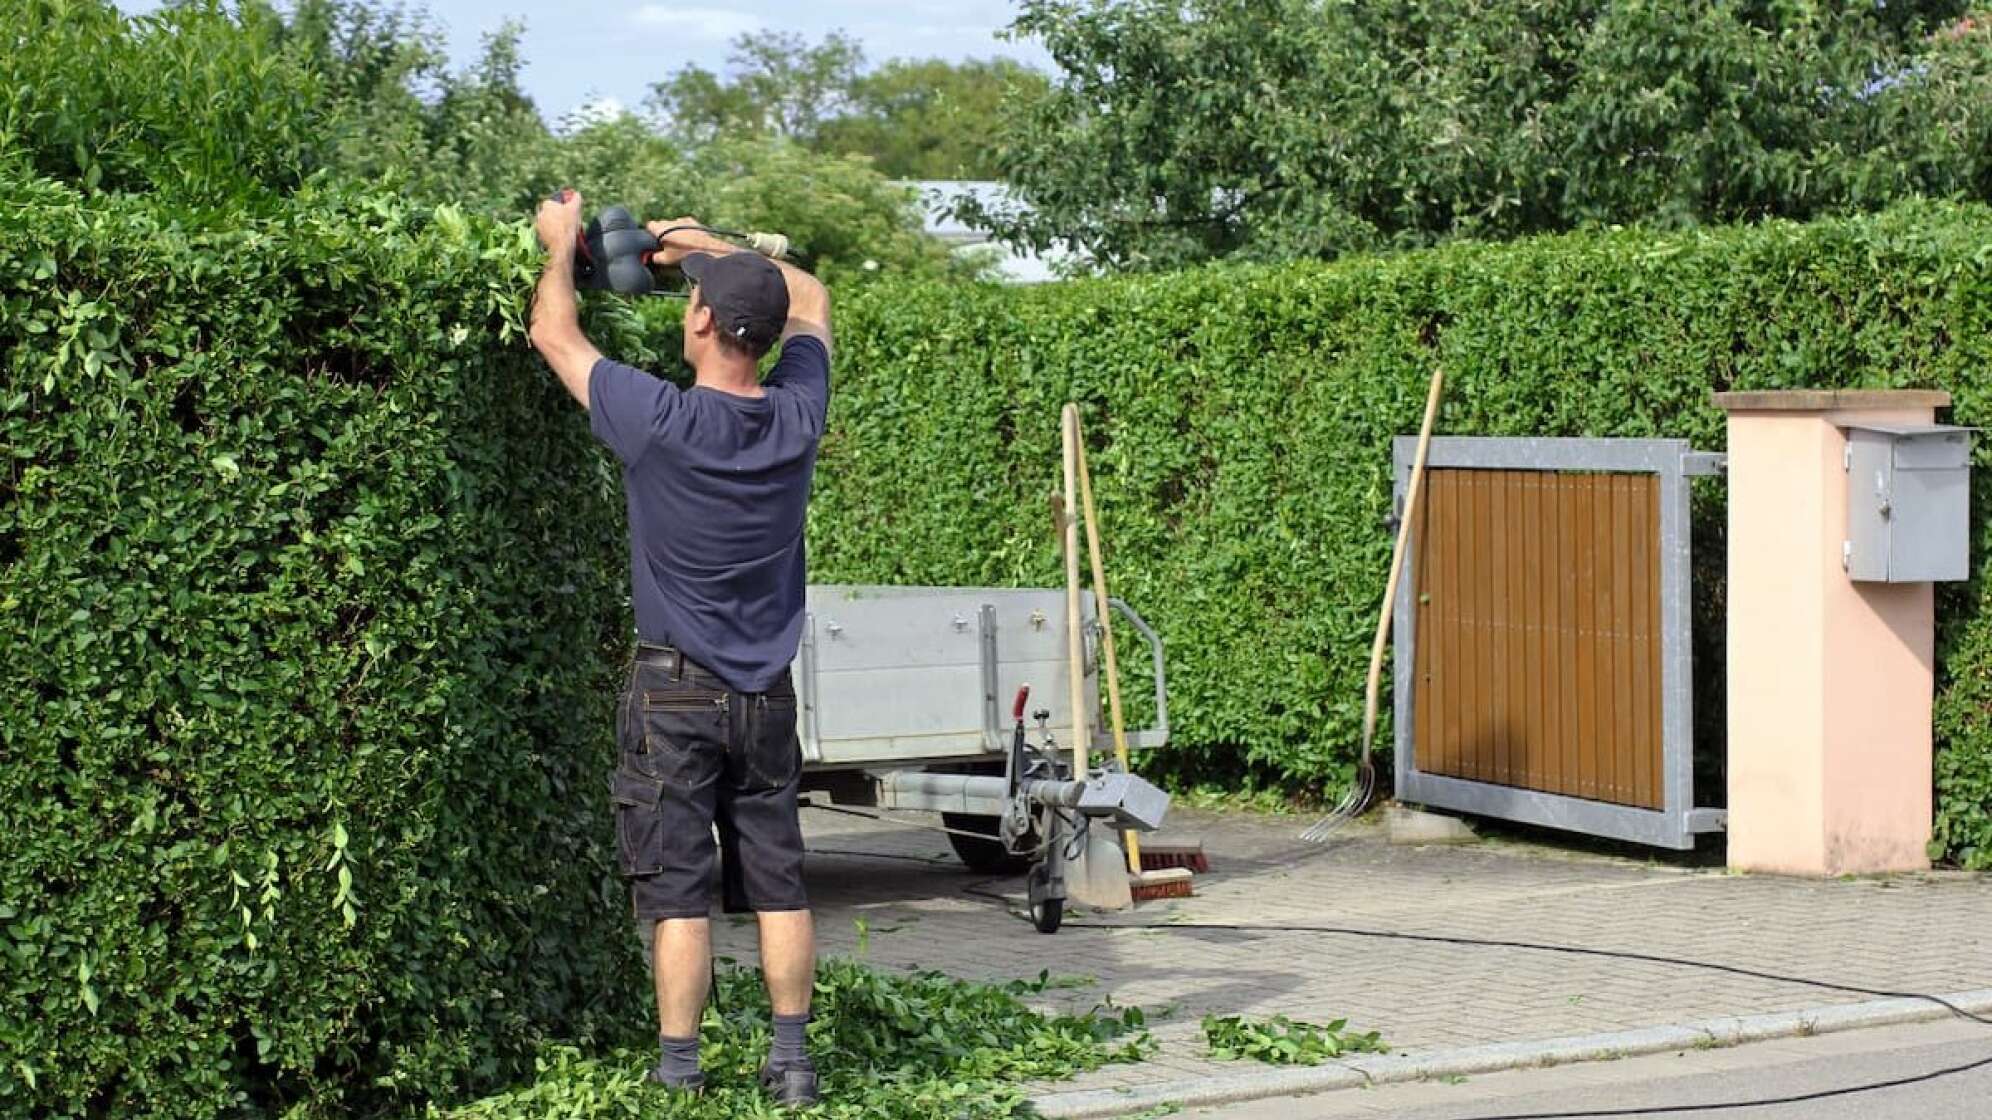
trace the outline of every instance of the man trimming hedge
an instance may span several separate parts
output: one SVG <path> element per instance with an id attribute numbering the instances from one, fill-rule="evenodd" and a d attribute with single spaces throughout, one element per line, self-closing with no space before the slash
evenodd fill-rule
<path id="1" fill-rule="evenodd" d="M 621 870 L 629 884 L 635 919 L 651 948 L 662 1056 L 650 1079 L 673 1089 L 700 1090 L 697 1033 L 710 979 L 709 894 L 715 858 L 714 825 L 727 849 L 722 887 L 727 910 L 751 909 L 758 917 L 763 972 L 772 1004 L 774 1041 L 761 1081 L 784 1105 L 806 1105 L 817 1100 L 816 1073 L 803 1045 L 815 973 L 813 931 L 801 877 L 802 847 L 797 801 L 801 764 L 795 689 L 789 669 L 799 644 L 805 591 L 804 524 L 817 450 L 827 413 L 830 334 L 828 292 L 811 276 L 692 229 L 691 217 L 649 227 L 664 238 L 654 262 L 680 266 L 694 286 L 684 314 L 683 356 L 697 374 L 689 391 L 601 355 L 580 331 L 572 273 L 582 199 L 572 192 L 540 206 L 536 229 L 549 254 L 531 314 L 530 340 L 590 417 L 591 428 L 623 464 L 631 544 L 631 577 L 638 646 L 618 711 L 619 761 L 611 779 Z M 779 340 L 782 354 L 764 381 L 757 363 Z"/>

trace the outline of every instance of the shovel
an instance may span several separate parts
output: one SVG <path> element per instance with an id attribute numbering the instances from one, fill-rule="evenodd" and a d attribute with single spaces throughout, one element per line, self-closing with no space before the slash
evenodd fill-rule
<path id="1" fill-rule="evenodd" d="M 1059 520 L 1066 571 L 1068 649 L 1072 722 L 1070 743 L 1074 779 L 1085 780 L 1090 776 L 1088 753 L 1091 731 L 1087 719 L 1085 657 L 1080 600 L 1079 522 L 1073 511 L 1080 507 L 1076 481 L 1079 429 L 1078 406 L 1068 403 L 1061 414 L 1063 457 L 1063 489 Z M 1083 843 L 1076 838 L 1052 857 L 1066 860 L 1065 875 L 1068 896 L 1095 909 L 1121 910 L 1133 906 L 1127 858 L 1109 828 L 1085 827 Z M 1107 607 L 1103 601 L 1095 606 L 1103 612 Z"/>

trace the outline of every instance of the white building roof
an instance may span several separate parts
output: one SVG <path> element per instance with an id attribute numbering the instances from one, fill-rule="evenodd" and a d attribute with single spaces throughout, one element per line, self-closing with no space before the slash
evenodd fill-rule
<path id="1" fill-rule="evenodd" d="M 1055 263 L 1071 259 L 1071 254 L 1055 251 L 1041 255 L 992 241 L 987 232 L 966 225 L 948 213 L 950 206 L 964 196 L 972 197 L 996 209 L 1014 202 L 1006 184 L 995 181 L 947 180 L 913 180 L 904 183 L 918 191 L 924 215 L 924 231 L 945 241 L 959 251 L 994 252 L 997 256 L 997 270 L 1002 279 L 1020 284 L 1056 280 Z"/>

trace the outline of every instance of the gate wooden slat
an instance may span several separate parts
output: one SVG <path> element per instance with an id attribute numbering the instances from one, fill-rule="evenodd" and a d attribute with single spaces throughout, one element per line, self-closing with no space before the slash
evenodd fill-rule
<path id="1" fill-rule="evenodd" d="M 1581 744 L 1580 684 L 1577 674 L 1580 644 L 1578 604 L 1580 581 L 1576 558 L 1581 539 L 1577 516 L 1577 479 L 1558 474 L 1559 570 L 1558 574 L 1560 611 L 1558 673 L 1563 691 L 1560 698 L 1561 742 L 1564 764 L 1563 792 L 1572 796 L 1585 796 Z"/>
<path id="2" fill-rule="evenodd" d="M 1665 733 L 1662 642 L 1663 637 L 1660 487 L 1657 479 L 1643 479 L 1645 524 L 1640 536 L 1646 561 L 1647 586 L 1643 598 L 1645 626 L 1639 646 L 1647 658 L 1641 668 L 1645 730 L 1641 738 L 1650 792 L 1649 808 L 1661 809 L 1666 805 L 1665 758 Z"/>
<path id="3" fill-rule="evenodd" d="M 1575 668 L 1578 721 L 1576 740 L 1578 764 L 1578 792 L 1580 796 L 1595 798 L 1603 796 L 1604 791 L 1599 788 L 1596 758 L 1597 728 L 1597 703 L 1595 641 L 1595 537 L 1593 511 L 1594 490 L 1591 475 L 1579 475 L 1571 478 L 1576 538 L 1574 542 L 1577 598 Z"/>
<path id="4" fill-rule="evenodd" d="M 1504 524 L 1503 535 L 1507 559 L 1507 578 L 1503 593 L 1508 605 L 1503 652 L 1508 667 L 1505 728 L 1510 750 L 1510 784 L 1532 789 L 1536 779 L 1529 760 L 1528 714 L 1524 688 L 1531 670 L 1525 659 L 1523 641 L 1527 619 L 1523 590 L 1525 574 L 1522 561 L 1522 544 L 1526 523 L 1523 516 L 1523 486 L 1525 471 L 1505 472 L 1508 516 Z"/>
<path id="5" fill-rule="evenodd" d="M 1605 476 L 1610 494 L 1610 552 L 1612 559 L 1609 582 L 1600 589 L 1607 597 L 1608 641 L 1611 669 L 1607 682 L 1612 705 L 1613 800 L 1625 803 L 1637 803 L 1632 727 L 1631 663 L 1629 637 L 1630 614 L 1634 608 L 1630 593 L 1630 568 L 1631 560 L 1629 479 L 1624 475 Z"/>
<path id="6" fill-rule="evenodd" d="M 1546 776 L 1543 789 L 1554 792 L 1566 792 L 1567 775 L 1563 755 L 1563 708 L 1564 692 L 1561 651 L 1561 603 L 1560 586 L 1561 526 L 1558 476 L 1546 473 L 1538 476 L 1542 560 L 1537 570 L 1541 593 L 1540 619 L 1542 679 L 1542 720 Z"/>
<path id="7" fill-rule="evenodd" d="M 1466 726 L 1468 730 L 1462 745 L 1469 775 L 1477 780 L 1498 781 L 1489 714 L 1492 676 L 1491 641 L 1492 558 L 1489 547 L 1492 532 L 1489 472 L 1477 471 L 1472 473 L 1473 517 L 1473 549 L 1470 555 L 1470 569 L 1473 586 L 1474 627 L 1471 635 L 1474 663 L 1474 677 L 1467 696 Z"/>
<path id="8" fill-rule="evenodd" d="M 1507 542 L 1509 534 L 1509 471 L 1486 471 L 1488 486 L 1488 549 L 1490 560 L 1488 604 L 1488 657 L 1491 668 L 1488 714 L 1492 780 L 1505 785 L 1520 785 L 1513 762 L 1509 684 L 1511 675 L 1507 646 L 1510 601 L 1508 591 L 1510 569 Z"/>
<path id="9" fill-rule="evenodd" d="M 1438 516 L 1437 538 L 1431 545 L 1438 554 L 1438 585 L 1432 592 L 1442 627 L 1437 642 L 1432 642 L 1432 707 L 1438 711 L 1438 733 L 1429 738 L 1437 744 L 1434 773 L 1456 773 L 1460 727 L 1460 706 L 1458 682 L 1458 659 L 1460 655 L 1460 471 L 1456 470 L 1441 470 L 1435 476 L 1438 487 L 1432 494 L 1436 500 L 1432 509 Z"/>
<path id="10" fill-rule="evenodd" d="M 1653 608 L 1657 601 L 1653 546 L 1657 546 L 1656 519 L 1651 516 L 1655 488 L 1649 478 L 1629 478 L 1629 598 L 1626 605 L 1631 663 L 1630 705 L 1637 766 L 1634 775 L 1634 804 L 1658 809 L 1662 791 L 1654 780 L 1657 772 L 1650 762 L 1660 755 L 1652 746 L 1658 743 L 1659 720 L 1652 704 L 1658 692 L 1648 677 L 1658 652 L 1648 648 L 1657 629 Z"/>
<path id="11" fill-rule="evenodd" d="M 1536 528 L 1541 525 L 1540 476 L 1535 472 L 1518 472 L 1522 494 L 1519 537 L 1522 628 L 1519 661 L 1522 668 L 1522 693 L 1517 705 L 1522 715 L 1522 733 L 1527 751 L 1526 788 L 1539 789 L 1551 788 L 1545 734 L 1544 677 L 1541 638 L 1542 605 L 1540 573 L 1543 567 L 1540 535 Z"/>

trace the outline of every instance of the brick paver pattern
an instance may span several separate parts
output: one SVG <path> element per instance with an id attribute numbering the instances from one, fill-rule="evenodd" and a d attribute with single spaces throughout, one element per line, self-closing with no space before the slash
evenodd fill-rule
<path id="1" fill-rule="evenodd" d="M 854 955 L 864 931 L 865 960 L 877 967 L 933 968 L 967 979 L 1090 977 L 1093 983 L 1047 991 L 1038 1003 L 1048 1009 L 1083 1010 L 1105 1001 L 1147 1009 L 1160 1050 L 1149 1062 L 1105 1068 L 1056 1089 L 1104 1088 L 1238 1072 L 1254 1066 L 1208 1061 L 1199 1023 L 1205 1013 L 1279 1014 L 1379 1031 L 1396 1052 L 1549 1038 L 1819 1006 L 1873 997 L 1655 963 L 1315 933 L 1069 929 L 1042 936 L 1016 916 L 1022 905 L 1022 877 L 990 878 L 963 869 L 925 815 L 896 813 L 890 823 L 805 810 L 809 883 L 824 955 Z M 1688 958 L 1887 991 L 1941 993 L 1992 987 L 1992 877 L 1951 873 L 1826 882 L 1763 877 L 1507 842 L 1460 847 L 1389 847 L 1372 825 L 1355 828 L 1322 847 L 1300 842 L 1301 819 L 1178 811 L 1167 834 L 1199 837 L 1213 864 L 1190 899 L 1147 903 L 1128 913 L 1068 915 L 1068 922 L 1302 924 L 1624 950 Z M 752 925 L 736 918 L 716 925 L 716 952 L 753 962 Z"/>

